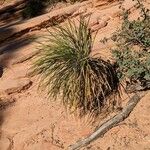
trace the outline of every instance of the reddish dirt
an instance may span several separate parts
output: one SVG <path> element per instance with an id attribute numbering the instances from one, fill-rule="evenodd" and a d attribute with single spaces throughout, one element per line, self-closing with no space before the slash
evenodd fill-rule
<path id="1" fill-rule="evenodd" d="M 31 40 L 34 37 L 38 37 L 37 40 L 41 42 L 45 42 L 43 37 L 48 32 L 44 29 L 33 31 L 31 31 L 18 38 L 7 41 L 1 44 L 0 51 L 4 53 L 0 55 L 0 61 L 4 68 L 2 78 L 0 78 L 0 97 L 8 102 L 0 100 L 0 106 L 5 102 L 5 107 L 0 107 L 0 149 L 1 150 L 54 150 L 65 149 L 76 141 L 90 134 L 95 128 L 98 125 L 104 121 L 98 117 L 94 124 L 87 116 L 81 119 L 74 117 L 74 115 L 67 113 L 63 107 L 60 101 L 55 101 L 47 98 L 45 92 L 41 92 L 37 90 L 38 85 L 38 81 L 36 77 L 29 77 L 28 74 L 30 68 L 33 61 L 32 58 L 27 59 L 22 62 L 18 61 L 24 57 L 29 55 L 37 50 L 38 45 L 35 41 Z M 83 149 L 86 150 L 90 149 L 91 150 L 150 150 L 150 102 L 149 104 L 150 96 L 150 91 L 138 104 L 129 117 L 124 121 L 109 131 L 102 137 L 98 139 Z M 102 45 L 99 41 L 105 37 L 110 37 L 113 32 L 120 27 L 121 22 L 120 13 L 117 2 L 112 3 L 108 3 L 102 6 L 92 7 L 90 3 L 82 7 L 71 16 L 76 19 L 79 12 L 83 12 L 83 14 L 90 13 L 92 14 L 91 19 L 91 23 L 93 28 L 99 29 L 95 42 L 93 50 L 93 54 L 99 53 L 102 58 L 112 60 L 110 48 L 114 46 L 112 42 L 107 45 Z M 25 83 L 20 81 L 28 79 L 32 83 L 25 88 L 23 87 Z M 125 7 L 128 8 L 132 7 L 131 0 L 125 0 Z M 10 26 L 9 28 L 14 28 L 18 30 L 17 26 L 23 28 L 26 23 Z M 28 20 L 27 25 L 32 27 L 34 19 Z M 3 90 L 8 87 L 13 91 L 9 94 Z M 128 101 L 127 95 L 122 100 L 124 105 Z M 139 12 L 133 11 L 134 15 L 133 18 L 137 16 Z M 107 23 L 107 25 L 103 25 L 99 20 Z M 8 24 L 4 25 L 4 29 L 8 29 L 6 27 Z M 0 27 L 0 33 L 2 33 L 2 27 Z M 16 86 L 20 89 L 14 90 Z M 6 84 L 5 88 L 1 83 Z M 42 16 L 39 17 L 42 21 Z M 35 20 L 38 21 L 38 16 Z M 107 118 L 113 115 L 112 113 Z M 6 33 L 8 35 L 10 31 Z M 51 27 L 49 27 L 50 31 Z"/>

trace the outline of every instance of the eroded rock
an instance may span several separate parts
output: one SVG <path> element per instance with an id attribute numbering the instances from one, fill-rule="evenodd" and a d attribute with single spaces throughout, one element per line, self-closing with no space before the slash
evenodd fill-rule
<path id="1" fill-rule="evenodd" d="M 77 11 L 73 13 L 72 17 L 74 17 L 78 15 L 80 15 L 84 13 L 86 13 L 87 9 L 87 7 L 83 6 L 85 7 L 80 7 Z"/>
<path id="2" fill-rule="evenodd" d="M 0 83 L 0 94 L 10 94 L 18 92 L 22 92 L 20 91 L 28 89 L 32 84 L 32 81 L 27 78 L 23 78 L 19 79 L 14 79 L 2 80 Z"/>
<path id="3" fill-rule="evenodd" d="M 106 21 L 100 20 L 99 19 L 99 23 L 91 27 L 91 31 L 94 32 L 106 26 L 107 26 L 108 23 Z"/>
<path id="4" fill-rule="evenodd" d="M 0 142 L 0 150 L 10 150 L 11 148 L 11 144 L 9 139 L 5 137 L 1 137 Z"/>

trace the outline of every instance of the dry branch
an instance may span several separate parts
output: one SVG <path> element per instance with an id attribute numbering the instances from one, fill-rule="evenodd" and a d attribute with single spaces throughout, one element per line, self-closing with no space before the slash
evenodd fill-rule
<path id="1" fill-rule="evenodd" d="M 133 95 L 125 107 L 121 112 L 122 113 L 120 113 L 116 115 L 112 118 L 108 120 L 100 126 L 97 130 L 87 137 L 86 138 L 76 142 L 75 144 L 69 146 L 69 150 L 76 150 L 81 148 L 87 145 L 88 144 L 89 144 L 93 141 L 102 136 L 108 131 L 112 128 L 118 125 L 118 123 L 119 123 L 126 119 L 130 114 L 133 110 L 134 108 L 143 96 L 145 96 L 145 94 L 144 92 L 141 96 L 137 94 Z"/>

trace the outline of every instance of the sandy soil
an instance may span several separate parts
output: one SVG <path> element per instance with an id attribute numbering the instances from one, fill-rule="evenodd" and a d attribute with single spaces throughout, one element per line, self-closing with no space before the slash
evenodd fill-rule
<path id="1" fill-rule="evenodd" d="M 37 50 L 38 44 L 33 39 L 34 36 L 39 38 L 36 40 L 43 42 L 43 35 L 47 34 L 46 29 L 39 29 L 41 30 L 32 31 L 25 34 L 18 38 L 2 42 L 0 48 L 0 61 L 4 68 L 2 77 L 0 79 L 0 96 L 2 100 L 0 100 L 0 150 L 53 150 L 66 149 L 69 145 L 82 138 L 90 134 L 95 128 L 98 125 L 104 121 L 100 117 L 93 123 L 89 121 L 87 116 L 81 119 L 74 117 L 74 115 L 67 113 L 63 107 L 60 101 L 53 101 L 52 99 L 48 99 L 44 91 L 41 92 L 37 90 L 38 85 L 38 81 L 36 77 L 29 77 L 28 73 L 32 63 L 32 58 L 22 60 L 22 58 L 28 56 L 32 53 Z M 123 122 L 109 131 L 103 136 L 83 149 L 86 150 L 90 149 L 91 150 L 150 150 L 150 102 L 149 104 L 150 96 L 150 91 L 139 103 L 129 117 Z M 94 29 L 101 25 L 98 32 L 93 51 L 93 54 L 100 53 L 101 58 L 112 60 L 110 49 L 113 45 L 111 42 L 109 45 L 102 45 L 99 41 L 105 37 L 110 37 L 113 32 L 121 25 L 121 19 L 119 16 L 120 13 L 117 2 L 100 6 L 93 8 L 90 4 L 80 8 L 78 11 L 85 13 L 92 13 L 91 25 Z M 132 4 L 131 0 L 126 0 L 125 6 L 129 8 Z M 6 25 L 0 28 L 0 33 L 6 34 L 2 28 L 7 29 L 8 23 Z M 104 19 L 100 19 L 107 25 L 100 23 L 95 23 L 99 17 Z M 138 13 L 134 10 L 134 16 L 130 17 L 135 17 Z M 122 99 L 124 105 L 128 99 Z M 15 29 L 16 25 L 8 26 Z M 21 24 L 20 22 L 19 27 L 25 28 Z M 76 18 L 75 13 L 72 18 Z M 28 19 L 28 24 L 30 27 L 30 22 Z M 108 118 L 113 115 L 112 113 Z M 50 31 L 51 27 L 49 27 Z"/>

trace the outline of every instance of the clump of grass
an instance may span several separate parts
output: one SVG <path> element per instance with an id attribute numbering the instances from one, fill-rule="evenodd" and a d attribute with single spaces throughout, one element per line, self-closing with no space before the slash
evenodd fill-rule
<path id="1" fill-rule="evenodd" d="M 48 95 L 56 99 L 61 94 L 63 104 L 68 108 L 74 110 L 80 110 L 80 112 L 84 113 L 96 111 L 100 111 L 102 107 L 106 104 L 106 100 L 108 100 L 108 96 L 110 96 L 113 92 L 117 92 L 118 88 L 118 80 L 117 75 L 113 66 L 109 63 L 99 58 L 94 58 L 90 56 L 93 45 L 93 39 L 91 35 L 91 31 L 88 27 L 88 22 L 82 16 L 80 18 L 78 27 L 74 21 L 70 21 L 64 26 L 58 26 L 54 28 L 54 32 L 49 32 L 49 36 L 48 38 L 49 42 L 43 46 L 43 50 L 38 57 L 33 66 L 33 74 L 40 74 L 41 79 L 40 86 L 46 88 L 48 91 Z"/>

